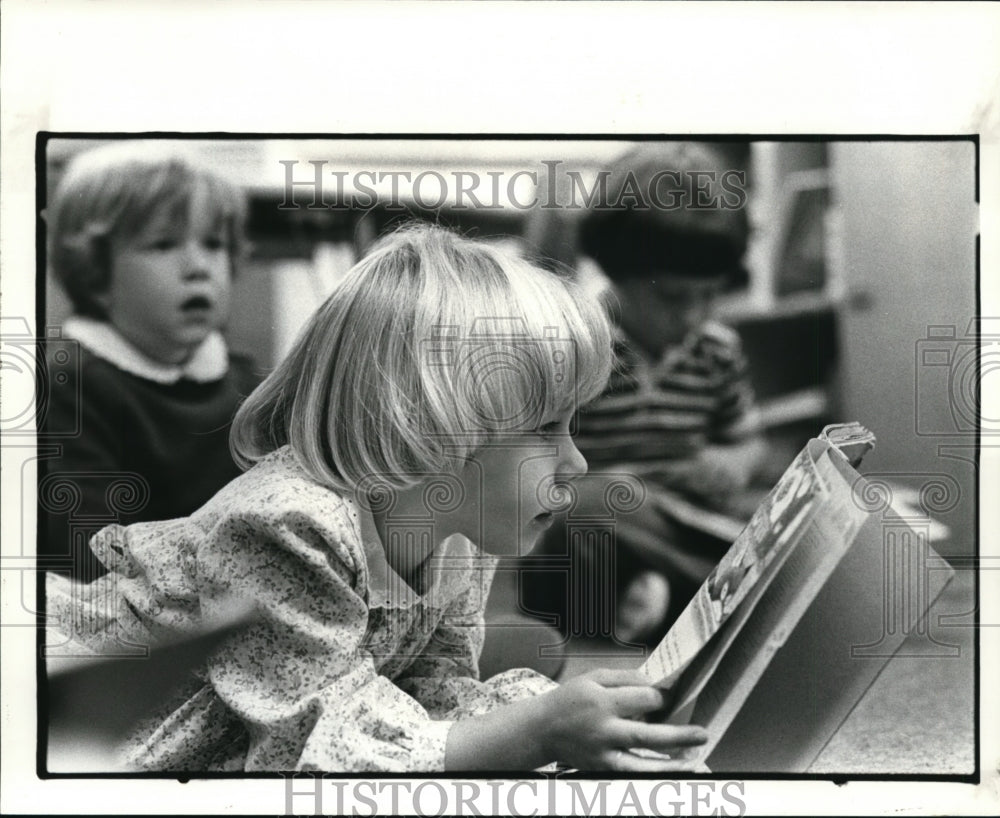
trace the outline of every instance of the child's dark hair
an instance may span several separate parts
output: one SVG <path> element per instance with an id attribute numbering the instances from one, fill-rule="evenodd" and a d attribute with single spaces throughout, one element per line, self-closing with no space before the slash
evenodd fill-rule
<path id="1" fill-rule="evenodd" d="M 159 212 L 168 208 L 175 223 L 184 225 L 192 195 L 201 185 L 207 190 L 209 207 L 213 217 L 222 221 L 233 274 L 244 252 L 244 228 L 246 208 L 243 194 L 235 185 L 202 166 L 190 156 L 165 143 L 129 141 L 110 145 L 82 153 L 71 160 L 46 212 L 49 235 L 49 257 L 52 270 L 65 289 L 78 314 L 99 319 L 105 318 L 104 311 L 95 295 L 106 291 L 111 281 L 111 239 L 133 238 Z"/>
<path id="2" fill-rule="evenodd" d="M 581 225 L 581 250 L 597 262 L 612 281 L 639 277 L 676 275 L 694 278 L 723 278 L 733 287 L 744 286 L 749 279 L 741 261 L 747 245 L 748 231 L 744 192 L 734 189 L 739 180 L 719 153 L 707 144 L 687 142 L 643 143 L 619 158 L 607 178 L 606 206 L 593 207 Z M 697 186 L 702 186 L 701 196 L 715 202 L 714 206 L 699 206 Z M 720 188 L 723 175 L 728 173 L 729 190 Z"/>

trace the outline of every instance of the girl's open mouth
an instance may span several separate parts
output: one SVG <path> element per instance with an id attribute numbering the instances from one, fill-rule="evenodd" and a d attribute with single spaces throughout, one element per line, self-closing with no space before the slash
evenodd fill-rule
<path id="1" fill-rule="evenodd" d="M 550 512 L 545 512 L 535 516 L 531 521 L 531 524 L 542 527 L 548 527 L 554 521 L 554 515 Z"/>

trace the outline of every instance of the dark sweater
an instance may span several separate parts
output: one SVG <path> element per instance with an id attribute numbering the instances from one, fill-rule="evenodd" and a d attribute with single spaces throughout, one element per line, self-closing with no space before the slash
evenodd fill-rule
<path id="1" fill-rule="evenodd" d="M 190 515 L 240 472 L 228 450 L 228 433 L 236 408 L 258 382 L 249 360 L 231 354 L 228 372 L 221 380 L 204 383 L 185 378 L 170 384 L 158 383 L 126 372 L 81 347 L 78 379 L 73 366 L 54 365 L 52 350 L 48 356 L 48 389 L 39 438 L 39 554 L 42 567 L 88 581 L 106 572 L 87 547 L 90 536 L 106 524 L 168 519 Z"/>

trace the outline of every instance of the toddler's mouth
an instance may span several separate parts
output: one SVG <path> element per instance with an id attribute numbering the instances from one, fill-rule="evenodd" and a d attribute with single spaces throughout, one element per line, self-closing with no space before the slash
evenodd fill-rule
<path id="1" fill-rule="evenodd" d="M 207 311 L 212 308 L 212 302 L 206 296 L 200 295 L 196 295 L 188 298 L 182 302 L 181 307 L 182 312 L 187 313 L 194 313 Z"/>

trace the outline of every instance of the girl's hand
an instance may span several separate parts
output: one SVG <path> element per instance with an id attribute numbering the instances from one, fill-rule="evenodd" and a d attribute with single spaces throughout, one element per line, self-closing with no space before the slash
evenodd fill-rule
<path id="1" fill-rule="evenodd" d="M 638 672 L 602 669 L 576 677 L 540 697 L 539 702 L 543 707 L 539 738 L 546 756 L 581 770 L 611 770 L 632 772 L 687 771 L 695 769 L 695 762 L 688 757 L 688 751 L 707 742 L 707 734 L 702 727 L 655 724 L 642 721 L 642 717 L 663 707 L 665 696 Z"/>

